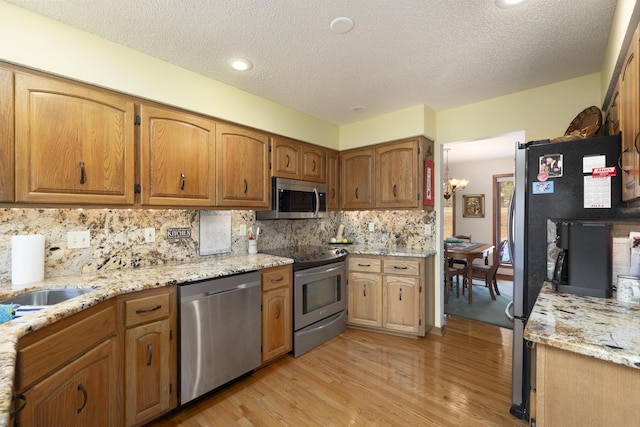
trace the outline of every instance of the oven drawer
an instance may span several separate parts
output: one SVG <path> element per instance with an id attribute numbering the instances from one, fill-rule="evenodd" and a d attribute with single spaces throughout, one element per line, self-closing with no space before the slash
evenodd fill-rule
<path id="1" fill-rule="evenodd" d="M 349 271 L 355 271 L 381 273 L 381 261 L 380 259 L 360 257 L 354 256 L 349 256 Z"/>
<path id="2" fill-rule="evenodd" d="M 420 264 L 419 260 L 409 260 L 403 259 L 393 260 L 385 259 L 383 262 L 383 273 L 386 274 L 400 275 L 419 276 L 420 274 Z"/>

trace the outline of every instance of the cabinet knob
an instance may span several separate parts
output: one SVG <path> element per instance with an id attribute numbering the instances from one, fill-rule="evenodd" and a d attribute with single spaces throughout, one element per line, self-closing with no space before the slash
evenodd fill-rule
<path id="1" fill-rule="evenodd" d="M 181 191 L 184 190 L 186 178 L 185 180 L 185 174 L 183 173 L 180 174 L 181 178 L 181 182 L 180 189 Z"/>
<path id="2" fill-rule="evenodd" d="M 400 288 L 399 291 L 399 300 L 402 301 L 402 288 Z"/>
<path id="3" fill-rule="evenodd" d="M 280 318 L 281 312 L 280 306 L 277 302 L 276 306 L 277 312 L 275 319 L 278 320 Z"/>
<path id="4" fill-rule="evenodd" d="M 148 353 L 148 357 L 147 366 L 151 366 L 153 358 L 153 355 L 152 344 L 149 343 L 147 346 Z"/>
<path id="5" fill-rule="evenodd" d="M 359 197 L 359 189 L 357 186 L 355 190 L 355 196 L 357 200 Z"/>
<path id="6" fill-rule="evenodd" d="M 366 297 L 366 286 L 367 288 L 366 282 L 363 287 L 363 296 Z"/>
<path id="7" fill-rule="evenodd" d="M 392 190 L 394 198 L 395 197 L 397 197 L 397 186 L 398 185 L 394 184 Z"/>
<path id="8" fill-rule="evenodd" d="M 288 168 L 290 165 L 290 157 L 287 153 L 286 156 L 286 162 L 285 166 Z"/>
<path id="9" fill-rule="evenodd" d="M 248 190 L 248 182 L 246 178 L 242 179 L 244 180 L 244 194 L 247 194 Z"/>
<path id="10" fill-rule="evenodd" d="M 316 162 L 314 159 L 312 162 L 313 164 L 312 171 L 315 172 L 316 168 Z"/>

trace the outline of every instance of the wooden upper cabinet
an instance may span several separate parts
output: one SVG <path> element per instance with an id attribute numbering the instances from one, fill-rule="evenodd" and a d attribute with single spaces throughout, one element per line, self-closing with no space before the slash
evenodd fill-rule
<path id="1" fill-rule="evenodd" d="M 132 204 L 134 200 L 134 102 L 127 97 L 84 85 L 30 74 L 15 73 L 16 201 L 23 202 L 106 204 Z"/>
<path id="2" fill-rule="evenodd" d="M 356 149 L 341 153 L 341 205 L 343 209 L 369 209 L 374 207 L 374 148 L 366 148 L 364 149 Z"/>
<path id="3" fill-rule="evenodd" d="M 640 53 L 638 36 L 638 30 L 636 30 L 624 62 L 620 78 L 620 106 L 622 134 L 622 155 L 621 159 L 622 173 L 622 197 L 624 201 L 632 200 L 640 196 L 639 168 L 640 158 L 637 144 L 640 143 L 637 139 L 640 135 L 640 128 L 638 121 L 640 99 L 639 84 L 638 80 L 639 76 L 638 54 Z"/>
<path id="4" fill-rule="evenodd" d="M 142 104 L 140 108 L 141 126 L 140 132 L 141 148 L 140 170 L 141 188 L 141 201 L 143 205 L 160 205 L 212 207 L 215 203 L 215 121 L 196 115 L 163 107 L 156 107 Z"/>
<path id="5" fill-rule="evenodd" d="M 217 124 L 216 148 L 217 192 L 217 206 L 260 208 L 268 208 L 270 204 L 270 180 L 268 167 L 269 155 L 269 136 L 240 127 L 224 124 Z"/>
<path id="6" fill-rule="evenodd" d="M 306 181 L 320 182 L 322 183 L 326 182 L 326 150 L 306 144 L 302 144 L 302 179 Z"/>
<path id="7" fill-rule="evenodd" d="M 278 136 L 272 138 L 271 162 L 272 164 L 272 176 L 293 179 L 300 179 L 301 175 L 301 153 L 302 147 L 300 142 L 283 137 Z"/>
<path id="8" fill-rule="evenodd" d="M 422 162 L 418 162 L 419 154 L 419 148 L 417 139 L 404 142 L 386 144 L 375 149 L 375 164 L 378 171 L 378 176 L 375 182 L 376 207 L 383 208 L 417 208 L 421 199 L 419 195 L 419 185 L 420 181 L 419 168 Z"/>
<path id="9" fill-rule="evenodd" d="M 340 166 L 339 153 L 336 151 L 327 151 L 327 203 L 328 209 L 337 210 L 340 208 Z"/>
<path id="10" fill-rule="evenodd" d="M 13 72 L 4 68 L 0 68 L 0 202 L 9 202 L 14 200 L 14 106 L 14 95 Z"/>

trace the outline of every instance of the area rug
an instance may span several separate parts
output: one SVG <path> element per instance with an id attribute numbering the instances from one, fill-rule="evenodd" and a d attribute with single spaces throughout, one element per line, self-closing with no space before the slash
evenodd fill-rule
<path id="1" fill-rule="evenodd" d="M 496 295 L 496 300 L 491 299 L 488 288 L 485 288 L 483 280 L 474 280 L 473 297 L 472 305 L 468 305 L 468 294 L 466 291 L 463 297 L 462 292 L 459 298 L 456 298 L 455 287 L 452 291 L 449 297 L 448 303 L 444 305 L 444 313 L 492 324 L 509 329 L 513 329 L 513 324 L 505 317 L 504 312 L 507 305 L 512 299 L 512 290 L 513 286 L 512 282 L 506 281 L 499 281 L 498 285 L 501 295 Z"/>

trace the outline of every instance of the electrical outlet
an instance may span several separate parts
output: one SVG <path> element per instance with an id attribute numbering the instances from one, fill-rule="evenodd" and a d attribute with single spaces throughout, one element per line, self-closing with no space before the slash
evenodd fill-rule
<path id="1" fill-rule="evenodd" d="M 368 225 L 370 233 L 371 232 L 375 231 L 375 223 L 371 222 Z"/>
<path id="2" fill-rule="evenodd" d="M 90 231 L 86 230 L 87 231 L 72 231 L 67 233 L 67 245 L 69 249 L 86 248 L 90 247 Z"/>
<path id="3" fill-rule="evenodd" d="M 432 225 L 430 224 L 424 224 L 424 234 L 427 236 L 432 234 Z"/>
<path id="4" fill-rule="evenodd" d="M 145 243 L 151 243 L 155 242 L 155 229 L 153 228 L 144 228 L 144 235 Z"/>
<path id="5" fill-rule="evenodd" d="M 241 224 L 243 225 L 240 225 L 240 236 L 246 236 L 247 232 L 247 228 L 245 224 Z"/>

